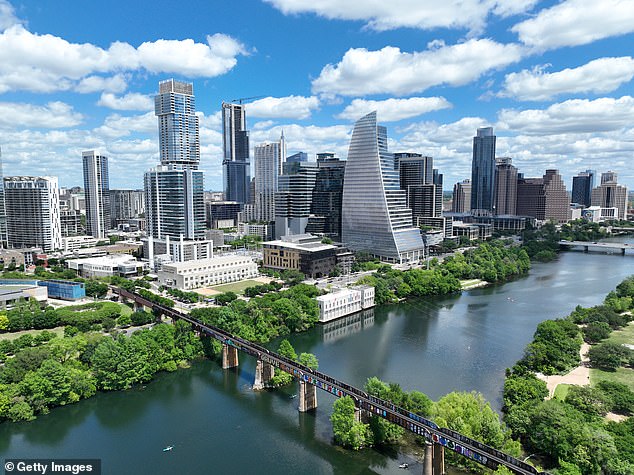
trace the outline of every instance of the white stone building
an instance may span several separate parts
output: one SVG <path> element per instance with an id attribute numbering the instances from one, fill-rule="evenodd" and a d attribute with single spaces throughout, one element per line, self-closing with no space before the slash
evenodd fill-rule
<path id="1" fill-rule="evenodd" d="M 163 264 L 162 268 L 158 272 L 159 284 L 170 287 L 174 287 L 181 290 L 190 290 L 203 287 L 233 282 L 256 277 L 258 276 L 258 266 L 250 257 L 232 255 L 189 261 Z"/>
<path id="2" fill-rule="evenodd" d="M 375 304 L 375 291 L 374 287 L 368 286 L 356 286 L 354 287 L 339 289 L 328 294 L 317 297 L 316 298 L 320 311 L 319 322 L 326 322 L 355 313 L 374 306 Z"/>

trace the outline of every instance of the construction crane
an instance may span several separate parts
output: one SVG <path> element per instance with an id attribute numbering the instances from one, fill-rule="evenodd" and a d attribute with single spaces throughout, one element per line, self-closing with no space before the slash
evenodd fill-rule
<path id="1" fill-rule="evenodd" d="M 263 95 L 258 96 L 246 97 L 234 99 L 229 102 L 234 103 L 242 104 L 243 102 L 250 101 L 258 99 L 265 97 L 267 97 Z"/>

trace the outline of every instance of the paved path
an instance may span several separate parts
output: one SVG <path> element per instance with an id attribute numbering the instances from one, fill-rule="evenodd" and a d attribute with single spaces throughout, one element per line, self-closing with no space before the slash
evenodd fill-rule
<path id="1" fill-rule="evenodd" d="M 590 348 L 590 345 L 584 342 L 581 346 L 580 352 L 581 362 L 579 366 L 564 375 L 556 375 L 548 376 L 538 373 L 536 376 L 546 382 L 549 393 L 548 399 L 553 397 L 557 385 L 562 384 L 585 386 L 590 384 L 589 367 L 589 360 L 587 356 L 587 353 Z"/>

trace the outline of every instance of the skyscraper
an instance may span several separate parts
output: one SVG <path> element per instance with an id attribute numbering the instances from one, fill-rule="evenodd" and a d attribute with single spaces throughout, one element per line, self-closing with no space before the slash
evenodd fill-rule
<path id="1" fill-rule="evenodd" d="M 94 151 L 84 151 L 82 154 L 85 198 L 86 206 L 86 226 L 87 234 L 97 238 L 105 238 L 107 230 L 111 228 L 109 186 L 108 163 L 108 158 Z"/>
<path id="2" fill-rule="evenodd" d="M 317 153 L 317 160 L 318 170 L 314 189 L 312 195 L 311 212 L 306 229 L 306 233 L 321 234 L 333 238 L 338 241 L 341 239 L 341 217 L 343 185 L 346 161 L 342 161 L 332 153 Z"/>
<path id="3" fill-rule="evenodd" d="M 471 192 L 471 209 L 473 213 L 478 214 L 490 215 L 494 213 L 495 171 L 495 155 L 496 137 L 493 133 L 493 127 L 482 127 L 477 130 L 477 134 L 473 139 L 473 151 L 471 183 L 472 187 Z"/>
<path id="4" fill-rule="evenodd" d="M 455 184 L 453 190 L 452 208 L 452 212 L 463 213 L 469 212 L 471 208 L 471 183 L 470 179 L 466 179 L 461 182 Z"/>
<path id="5" fill-rule="evenodd" d="M 138 218 L 140 215 L 145 213 L 145 195 L 143 190 L 136 190 L 119 189 L 115 190 L 110 190 L 110 212 L 113 227 L 126 222 L 131 219 Z"/>
<path id="6" fill-rule="evenodd" d="M 284 137 L 282 132 L 279 142 L 269 143 L 256 146 L 254 150 L 255 180 L 255 195 L 256 219 L 260 221 L 273 221 L 275 218 L 275 194 L 278 189 L 278 179 L 282 172 L 282 167 L 286 153 L 286 149 Z"/>
<path id="7" fill-rule="evenodd" d="M 549 220 L 553 220 L 557 222 L 567 222 L 570 218 L 570 200 L 561 176 L 557 170 L 550 169 L 546 171 L 542 178 L 527 178 L 521 177 L 518 179 L 517 192 L 517 206 L 516 213 L 520 216 L 531 216 L 543 221 Z"/>
<path id="8" fill-rule="evenodd" d="M 407 207 L 412 210 L 413 220 L 415 225 L 418 217 L 439 217 L 442 212 L 442 175 L 437 170 L 433 170 L 433 158 L 415 153 L 394 153 L 395 161 L 395 167 L 399 171 L 400 181 L 400 188 L 406 192 L 406 199 Z"/>
<path id="9" fill-rule="evenodd" d="M 627 188 L 617 183 L 617 172 L 609 171 L 601 174 L 601 184 L 592 190 L 592 205 L 604 208 L 617 208 L 618 212 L 617 219 L 626 219 L 627 215 Z"/>
<path id="10" fill-rule="evenodd" d="M 496 159 L 495 180 L 494 210 L 496 215 L 516 215 L 517 191 L 517 181 L 518 171 L 516 167 L 512 165 L 512 159 L 509 157 L 499 157 Z"/>
<path id="11" fill-rule="evenodd" d="M 7 240 L 7 231 L 6 212 L 4 190 L 4 186 L 2 164 L 2 154 L 0 148 L 0 246 L 6 246 Z"/>
<path id="12" fill-rule="evenodd" d="M 246 123 L 245 106 L 241 104 L 222 102 L 223 130 L 223 175 L 225 199 L 229 201 L 236 201 L 243 204 L 249 202 L 250 167 L 249 154 L 249 138 Z"/>
<path id="13" fill-rule="evenodd" d="M 5 197 L 7 218 L 8 245 L 13 248 L 34 247 L 42 248 L 46 253 L 62 247 L 60 220 L 59 192 L 57 177 L 46 177 L 14 176 L 4 178 Z"/>
<path id="14" fill-rule="evenodd" d="M 155 114 L 158 118 L 160 151 L 161 164 L 147 172 L 144 177 L 145 200 L 148 236 L 157 239 L 173 238 L 198 239 L 204 238 L 205 224 L 204 189 L 204 179 L 203 172 L 198 170 L 200 158 L 200 147 L 198 118 L 195 114 L 195 101 L 192 84 L 176 81 L 171 79 L 159 82 L 159 93 L 155 98 Z"/>
<path id="15" fill-rule="evenodd" d="M 588 207 L 591 206 L 592 192 L 594 185 L 594 179 L 597 173 L 593 170 L 586 170 L 585 172 L 581 172 L 577 175 L 573 177 L 572 188 L 572 202 Z"/>
<path id="16" fill-rule="evenodd" d="M 275 196 L 275 233 L 276 239 L 286 235 L 296 235 L 305 233 L 311 211 L 311 203 L 318 169 L 318 165 L 314 162 L 292 162 L 283 164 L 283 174 L 279 177 L 278 186 L 278 191 Z"/>
<path id="17" fill-rule="evenodd" d="M 387 148 L 387 133 L 386 128 L 378 125 L 375 111 L 358 120 L 353 129 L 346 166 L 343 191 L 342 212 L 342 241 L 353 250 L 366 252 L 391 262 L 417 261 L 423 256 L 424 246 L 419 230 L 412 226 L 412 212 L 406 205 L 405 192 L 400 189 L 399 177 L 394 167 L 394 158 Z"/>

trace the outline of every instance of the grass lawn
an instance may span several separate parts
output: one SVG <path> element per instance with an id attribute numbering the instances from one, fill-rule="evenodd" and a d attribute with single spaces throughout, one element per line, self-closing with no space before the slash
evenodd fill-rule
<path id="1" fill-rule="evenodd" d="M 568 393 L 569 389 L 572 386 L 568 384 L 558 384 L 555 389 L 554 395 L 553 398 L 558 400 L 563 402 L 565 398 Z"/>
<path id="2" fill-rule="evenodd" d="M 252 280 L 245 280 L 237 282 L 234 283 L 226 284 L 210 287 L 213 290 L 218 291 L 223 293 L 231 291 L 241 295 L 246 288 L 251 287 L 262 284 L 263 283 L 258 281 Z"/>
<path id="3" fill-rule="evenodd" d="M 133 311 L 131 307 L 125 304 L 122 303 L 120 304 L 121 308 L 121 315 L 130 315 L 134 312 Z"/>
<path id="4" fill-rule="evenodd" d="M 46 330 L 25 330 L 23 331 L 14 332 L 6 333 L 0 333 L 0 340 L 14 340 L 23 335 L 28 334 L 33 336 L 37 335 Z M 56 333 L 58 337 L 63 337 L 64 331 L 64 327 L 55 327 L 57 328 L 48 329 L 45 331 Z"/>
<path id="5" fill-rule="evenodd" d="M 621 367 L 614 372 L 606 371 L 593 368 L 590 369 L 590 376 L 591 386 L 595 386 L 600 381 L 605 380 L 622 383 L 628 386 L 634 392 L 634 369 Z"/>
<path id="6" fill-rule="evenodd" d="M 627 344 L 634 345 L 634 322 L 630 322 L 628 325 L 621 330 L 613 331 L 610 335 L 605 341 L 607 341 L 619 344 Z"/>

